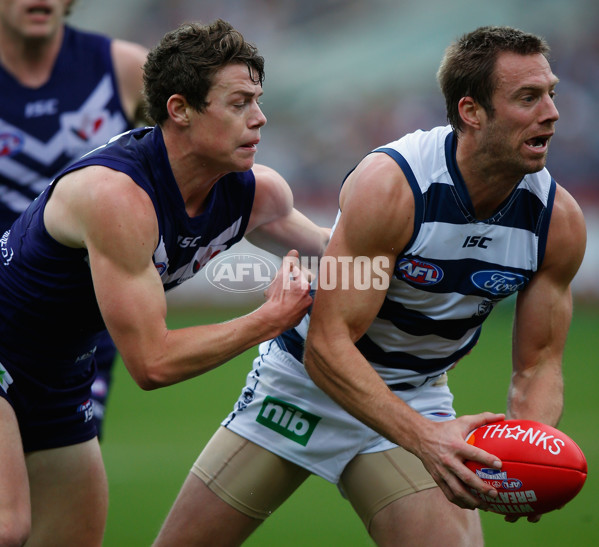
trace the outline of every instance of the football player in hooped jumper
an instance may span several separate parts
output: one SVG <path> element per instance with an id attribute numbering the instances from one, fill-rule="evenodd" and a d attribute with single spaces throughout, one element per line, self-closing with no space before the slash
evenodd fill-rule
<path id="1" fill-rule="evenodd" d="M 276 336 L 299 322 L 312 302 L 307 281 L 292 261 L 285 261 L 267 292 L 266 302 L 254 312 L 222 324 L 195 326 L 175 330 L 167 329 L 165 291 L 192 277 L 211 257 L 246 237 L 267 250 L 280 254 L 321 256 L 331 230 L 316 226 L 294 208 L 290 187 L 276 171 L 253 163 L 265 118 L 259 105 L 264 75 L 264 59 L 229 23 L 219 20 L 209 25 L 187 24 L 171 32 L 149 53 L 144 68 L 144 86 L 150 116 L 158 125 L 129 131 L 73 163 L 29 206 L 0 241 L 0 545 L 72 545 L 101 546 L 108 506 L 106 477 L 90 409 L 90 387 L 95 377 L 94 356 L 98 336 L 107 328 L 134 380 L 145 390 L 170 385 L 209 371 L 258 343 Z M 197 247 L 179 243 L 199 239 Z"/>
<path id="2" fill-rule="evenodd" d="M 446 100 L 449 126 L 414 132 L 367 155 L 347 177 L 340 192 L 340 212 L 324 259 L 338 260 L 337 278 L 350 276 L 350 283 L 317 290 L 311 315 L 282 335 L 263 344 L 239 400 L 194 465 L 158 537 L 157 546 L 203 544 L 238 545 L 312 473 L 338 484 L 378 545 L 482 545 L 483 537 L 477 507 L 486 507 L 477 492 L 493 499 L 498 492 L 466 467 L 465 461 L 474 460 L 489 468 L 501 468 L 497 457 L 465 442 L 469 431 L 505 416 L 489 412 L 456 418 L 446 373 L 475 346 L 484 321 L 498 301 L 518 293 L 513 332 L 513 365 L 506 416 L 557 425 L 562 412 L 562 356 L 572 311 L 570 284 L 583 258 L 586 235 L 582 211 L 566 190 L 555 182 L 545 168 L 548 147 L 559 116 L 553 99 L 558 79 L 549 67 L 547 42 L 536 36 L 508 27 L 482 27 L 462 37 L 447 49 L 437 75 Z M 386 259 L 387 290 L 361 286 L 346 258 Z"/>

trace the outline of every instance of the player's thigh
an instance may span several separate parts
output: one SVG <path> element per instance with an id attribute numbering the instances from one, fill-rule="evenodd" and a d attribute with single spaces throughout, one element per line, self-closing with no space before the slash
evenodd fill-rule
<path id="1" fill-rule="evenodd" d="M 194 464 L 177 497 L 174 504 L 157 537 L 154 547 L 186 547 L 190 545 L 218 545 L 223 547 L 240 545 L 279 505 L 285 501 L 309 475 L 308 471 L 278 456 L 221 426 L 215 433 Z"/>
<path id="2" fill-rule="evenodd" d="M 101 545 L 107 515 L 108 501 L 108 490 L 107 481 L 98 441 L 95 438 L 85 442 L 63 447 L 31 452 L 26 456 L 26 460 L 30 482 L 33 530 L 29 545 L 83 545 L 90 546 Z"/>
<path id="3" fill-rule="evenodd" d="M 259 446 L 224 427 L 220 427 L 206 446 L 194 464 L 191 471 L 198 477 L 220 498 L 251 518 L 264 520 L 278 508 L 305 480 L 311 474 L 307 470 Z"/>
<path id="4" fill-rule="evenodd" d="M 25 538 L 29 532 L 31 516 L 28 480 L 18 423 L 13 409 L 6 399 L 0 396 L 0 529 L 6 538 L 0 537 L 0 542 L 9 538 Z"/>
<path id="5" fill-rule="evenodd" d="M 378 546 L 469 547 L 482 547 L 483 543 L 482 530 L 478 511 L 463 509 L 448 501 L 439 486 L 411 494 L 396 500 L 387 505 L 372 518 L 370 533 Z"/>
<path id="6" fill-rule="evenodd" d="M 475 546 L 483 543 L 478 513 L 461 509 L 447 500 L 419 459 L 401 447 L 385 451 L 359 455 L 350 462 L 341 477 L 340 486 L 378 545 L 437 545 L 449 546 L 468 545 Z"/>

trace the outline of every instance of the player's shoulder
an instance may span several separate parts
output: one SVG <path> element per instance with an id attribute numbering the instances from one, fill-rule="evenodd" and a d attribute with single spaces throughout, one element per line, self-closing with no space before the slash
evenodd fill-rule
<path id="1" fill-rule="evenodd" d="M 586 237 L 586 230 L 584 216 L 582 209 L 572 194 L 562 186 L 556 183 L 556 189 L 551 221 L 552 228 L 555 230 L 563 231 L 575 241 Z"/>
<path id="2" fill-rule="evenodd" d="M 257 218 L 271 220 L 289 214 L 293 208 L 293 195 L 290 187 L 282 175 L 275 170 L 267 166 L 260 164 L 255 164 L 252 169 L 255 181 L 255 191 L 252 209 L 252 217 Z"/>
<path id="3" fill-rule="evenodd" d="M 256 192 L 264 192 L 273 194 L 273 197 L 286 200 L 290 198 L 292 199 L 292 193 L 288 183 L 280 173 L 274 169 L 262 164 L 255 164 L 252 169 L 254 176 L 256 187 Z"/>
<path id="4" fill-rule="evenodd" d="M 113 39 L 111 42 L 112 53 L 115 64 L 120 63 L 126 63 L 131 65 L 138 71 L 144 64 L 149 50 L 144 46 L 138 43 L 119 39 Z"/>
<path id="5" fill-rule="evenodd" d="M 416 149 L 420 154 L 428 148 L 435 150 L 439 147 L 444 148 L 447 136 L 453 133 L 451 126 L 439 126 L 426 130 L 419 129 L 405 134 L 396 140 L 393 141 L 374 150 L 381 151 L 395 150 L 403 154 Z"/>
<path id="6" fill-rule="evenodd" d="M 585 253 L 587 236 L 584 215 L 579 205 L 570 193 L 563 186 L 557 185 L 551 216 L 547 241 L 547 246 L 543 263 L 543 269 L 555 267 L 568 279 L 572 279 L 581 264 Z"/>
<path id="7" fill-rule="evenodd" d="M 360 207 L 364 207 L 371 202 L 375 207 L 383 209 L 390 207 L 407 196 L 412 196 L 406 176 L 402 168 L 393 157 L 384 153 L 372 153 L 365 157 L 349 175 L 343 185 L 340 196 L 340 201 L 343 210 L 344 204 L 351 201 Z"/>
<path id="8" fill-rule="evenodd" d="M 366 238 L 379 248 L 403 248 L 412 234 L 415 210 L 415 199 L 406 176 L 399 165 L 387 154 L 371 154 L 365 158 L 347 178 L 341 190 L 339 202 L 341 211 L 340 224 L 343 228 L 343 232 L 350 237 L 352 233 Z"/>

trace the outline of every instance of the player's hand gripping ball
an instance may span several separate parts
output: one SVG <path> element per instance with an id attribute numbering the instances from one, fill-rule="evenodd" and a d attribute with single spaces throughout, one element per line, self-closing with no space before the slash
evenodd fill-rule
<path id="1" fill-rule="evenodd" d="M 502 462 L 502 469 L 485 468 L 481 463 L 469 461 L 465 462 L 468 468 L 484 481 L 494 487 L 499 494 L 496 499 L 479 494 L 489 505 L 488 510 L 499 514 L 525 517 L 542 514 L 560 508 L 576 496 L 583 486 L 587 475 L 587 464 L 584 454 L 575 442 L 567 435 L 552 427 L 535 421 L 525 420 L 506 420 L 484 425 L 471 432 L 466 440 L 470 444 L 482 449 L 498 457 Z"/>

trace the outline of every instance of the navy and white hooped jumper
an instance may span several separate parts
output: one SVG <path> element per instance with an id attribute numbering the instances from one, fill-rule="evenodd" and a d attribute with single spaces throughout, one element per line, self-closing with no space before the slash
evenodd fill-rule
<path id="1" fill-rule="evenodd" d="M 127 119 L 120 100 L 110 50 L 112 40 L 101 35 L 77 30 L 66 25 L 62 45 L 48 81 L 38 88 L 24 87 L 0 65 L 0 180 L 0 236 L 16 218 L 62 169 L 83 154 L 108 141 L 111 137 L 132 128 Z"/>
<path id="2" fill-rule="evenodd" d="M 525 288 L 542 263 L 556 188 L 556 184 L 546 169 L 526 176 L 490 219 L 477 220 L 465 185 L 455 161 L 456 137 L 450 127 L 439 127 L 429 131 L 417 131 L 372 152 L 388 154 L 401 168 L 411 187 L 415 202 L 415 219 L 413 236 L 396 261 L 393 275 L 384 303 L 369 329 L 356 345 L 390 387 L 400 391 L 418 386 L 446 371 L 473 348 L 479 337 L 483 322 L 498 302 Z M 308 323 L 308 315 L 299 326 L 286 332 L 277 339 L 280 345 L 300 360 Z"/>

